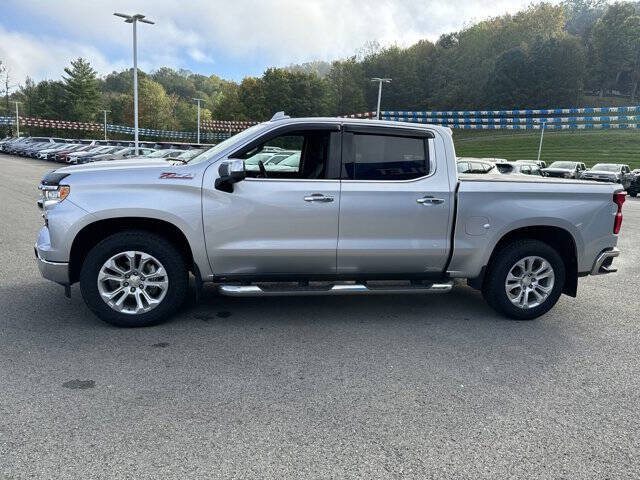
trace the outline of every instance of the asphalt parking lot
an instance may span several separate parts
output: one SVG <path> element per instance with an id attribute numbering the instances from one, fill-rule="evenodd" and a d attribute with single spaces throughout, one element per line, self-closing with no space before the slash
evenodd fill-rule
<path id="1" fill-rule="evenodd" d="M 27 478 L 382 478 L 640 478 L 640 199 L 626 198 L 617 275 L 581 278 L 578 299 L 563 296 L 557 306 L 543 318 L 528 323 L 504 320 L 487 307 L 478 292 L 461 285 L 448 295 L 371 297 L 227 298 L 208 288 L 199 304 L 190 303 L 174 321 L 154 328 L 130 330 L 111 328 L 90 314 L 74 285 L 70 301 L 63 296 L 63 288 L 40 278 L 33 256 L 33 245 L 41 220 L 36 202 L 38 179 L 54 165 L 0 154 L 0 188 L 3 194 L 0 210 L 0 479 Z"/>

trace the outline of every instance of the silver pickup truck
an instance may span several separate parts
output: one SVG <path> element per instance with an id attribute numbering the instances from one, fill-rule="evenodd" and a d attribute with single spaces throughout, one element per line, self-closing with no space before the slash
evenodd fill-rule
<path id="1" fill-rule="evenodd" d="M 458 176 L 451 130 L 442 127 L 395 122 L 334 118 L 289 118 L 281 114 L 270 121 L 249 128 L 186 162 L 167 159 L 129 159 L 62 168 L 45 175 L 40 186 L 44 223 L 34 248 L 41 275 L 67 287 L 79 281 L 84 302 L 103 320 L 119 326 L 155 325 L 176 312 L 187 296 L 190 272 L 198 283 L 214 282 L 223 296 L 382 294 L 448 292 L 456 279 L 467 279 L 496 311 L 515 319 L 532 319 L 549 311 L 562 293 L 575 297 L 579 277 L 614 272 L 612 261 L 620 253 L 616 247 L 624 199 L 621 185 L 520 176 Z"/>

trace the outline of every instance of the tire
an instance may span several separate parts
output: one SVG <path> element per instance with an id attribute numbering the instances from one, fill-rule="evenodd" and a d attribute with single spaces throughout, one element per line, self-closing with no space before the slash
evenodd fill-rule
<path id="1" fill-rule="evenodd" d="M 505 246 L 495 253 L 492 261 L 487 270 L 482 289 L 483 296 L 489 305 L 498 312 L 512 319 L 519 320 L 529 320 L 534 319 L 546 313 L 556 304 L 563 290 L 565 279 L 565 265 L 557 251 L 546 243 L 536 240 L 518 240 Z M 541 262 L 535 258 L 546 261 L 551 270 L 551 275 L 546 268 L 537 278 L 533 272 L 532 277 L 528 277 L 525 270 L 515 264 L 525 265 L 530 264 L 529 270 L 535 271 L 544 266 Z M 509 278 L 511 295 L 516 298 L 512 301 L 507 294 L 507 276 L 511 273 L 516 275 Z M 530 303 L 528 308 L 514 303 L 521 303 L 523 298 Z M 523 280 L 531 291 L 525 295 L 526 290 L 522 285 Z M 522 292 L 519 298 L 518 292 Z M 540 300 L 545 295 L 547 296 Z"/>
<path id="2" fill-rule="evenodd" d="M 179 250 L 163 237 L 148 232 L 131 230 L 111 235 L 92 248 L 86 257 L 80 272 L 80 285 L 82 296 L 86 304 L 101 320 L 119 327 L 143 327 L 157 325 L 176 313 L 185 301 L 188 291 L 188 272 L 185 260 Z M 107 297 L 112 297 L 112 306 L 107 303 Z"/>
<path id="3" fill-rule="evenodd" d="M 628 192 L 631 197 L 636 197 L 638 192 L 634 190 Z"/>

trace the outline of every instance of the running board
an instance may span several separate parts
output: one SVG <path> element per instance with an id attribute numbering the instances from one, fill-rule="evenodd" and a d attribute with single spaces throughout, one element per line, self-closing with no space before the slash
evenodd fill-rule
<path id="1" fill-rule="evenodd" d="M 453 282 L 443 282 L 430 284 L 396 287 L 373 287 L 362 284 L 339 284 L 324 288 L 313 288 L 303 287 L 292 289 L 280 289 L 272 288 L 264 289 L 257 285 L 220 285 L 218 288 L 220 293 L 225 296 L 244 297 L 267 296 L 313 296 L 336 295 L 361 295 L 384 294 L 414 294 L 437 293 L 446 293 L 452 290 Z"/>

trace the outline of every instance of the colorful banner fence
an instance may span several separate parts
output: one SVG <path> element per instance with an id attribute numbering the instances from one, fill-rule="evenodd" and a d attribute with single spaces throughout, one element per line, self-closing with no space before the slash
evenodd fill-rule
<path id="1" fill-rule="evenodd" d="M 562 109 L 528 109 L 506 110 L 487 110 L 465 111 L 381 111 L 381 116 L 408 117 L 466 117 L 489 116 L 513 117 L 524 116 L 542 116 L 551 115 L 582 114 L 624 113 L 629 113 L 640 112 L 640 106 L 621 106 L 619 107 L 583 107 L 579 108 L 575 107 Z M 364 114 L 355 114 L 358 115 L 364 115 L 375 116 L 375 112 L 367 112 Z"/>
<path id="2" fill-rule="evenodd" d="M 619 107 L 595 107 L 552 109 L 485 110 L 471 111 L 381 111 L 380 116 L 381 120 L 387 120 L 441 125 L 453 128 L 488 130 L 500 129 L 517 130 L 539 129 L 543 127 L 550 130 L 591 129 L 635 129 L 640 128 L 640 115 L 590 115 L 594 114 L 623 114 L 640 112 L 640 106 L 623 106 Z M 375 118 L 375 112 L 364 112 L 343 116 L 347 118 Z M 549 116 L 551 115 L 571 115 L 569 116 Z"/>
<path id="3" fill-rule="evenodd" d="M 48 128 L 55 129 L 104 132 L 104 125 L 99 123 L 92 123 L 74 122 L 59 120 L 44 119 L 32 117 L 23 117 L 19 117 L 20 126 L 25 127 Z M 257 122 L 242 122 L 218 121 L 205 126 L 201 124 L 201 140 L 221 140 L 227 138 L 233 133 L 240 131 Z M 139 136 L 157 137 L 175 139 L 182 139 L 197 140 L 197 132 L 173 131 L 159 130 L 155 129 L 139 128 Z M 107 124 L 106 128 L 108 133 L 134 134 L 134 128 L 129 126 Z M 16 119 L 12 116 L 0 117 L 0 125 L 15 125 Z"/>
<path id="4" fill-rule="evenodd" d="M 640 129 L 640 123 L 640 106 L 623 106 L 619 107 L 594 107 L 555 109 L 484 110 L 470 111 L 381 111 L 381 119 L 408 122 L 434 124 L 462 129 L 492 130 L 497 129 L 520 130 L 536 130 L 543 127 L 550 130 L 595 129 Z M 213 120 L 201 122 L 201 141 L 219 141 L 258 123 L 257 121 L 232 121 Z M 104 128 L 103 124 L 75 122 L 27 117 L 19 117 L 20 126 L 31 127 L 102 132 Z M 139 135 L 143 137 L 152 137 L 195 141 L 197 136 L 196 132 L 180 131 L 171 131 L 143 128 L 139 128 Z M 129 135 L 134 135 L 134 128 L 129 126 L 107 124 L 107 132 Z M 375 111 L 343 115 L 343 118 L 356 118 L 371 119 L 375 118 Z M 0 117 L 0 125 L 15 125 L 15 117 L 11 116 Z M 639 113 L 638 115 L 626 115 L 630 113 Z"/>

